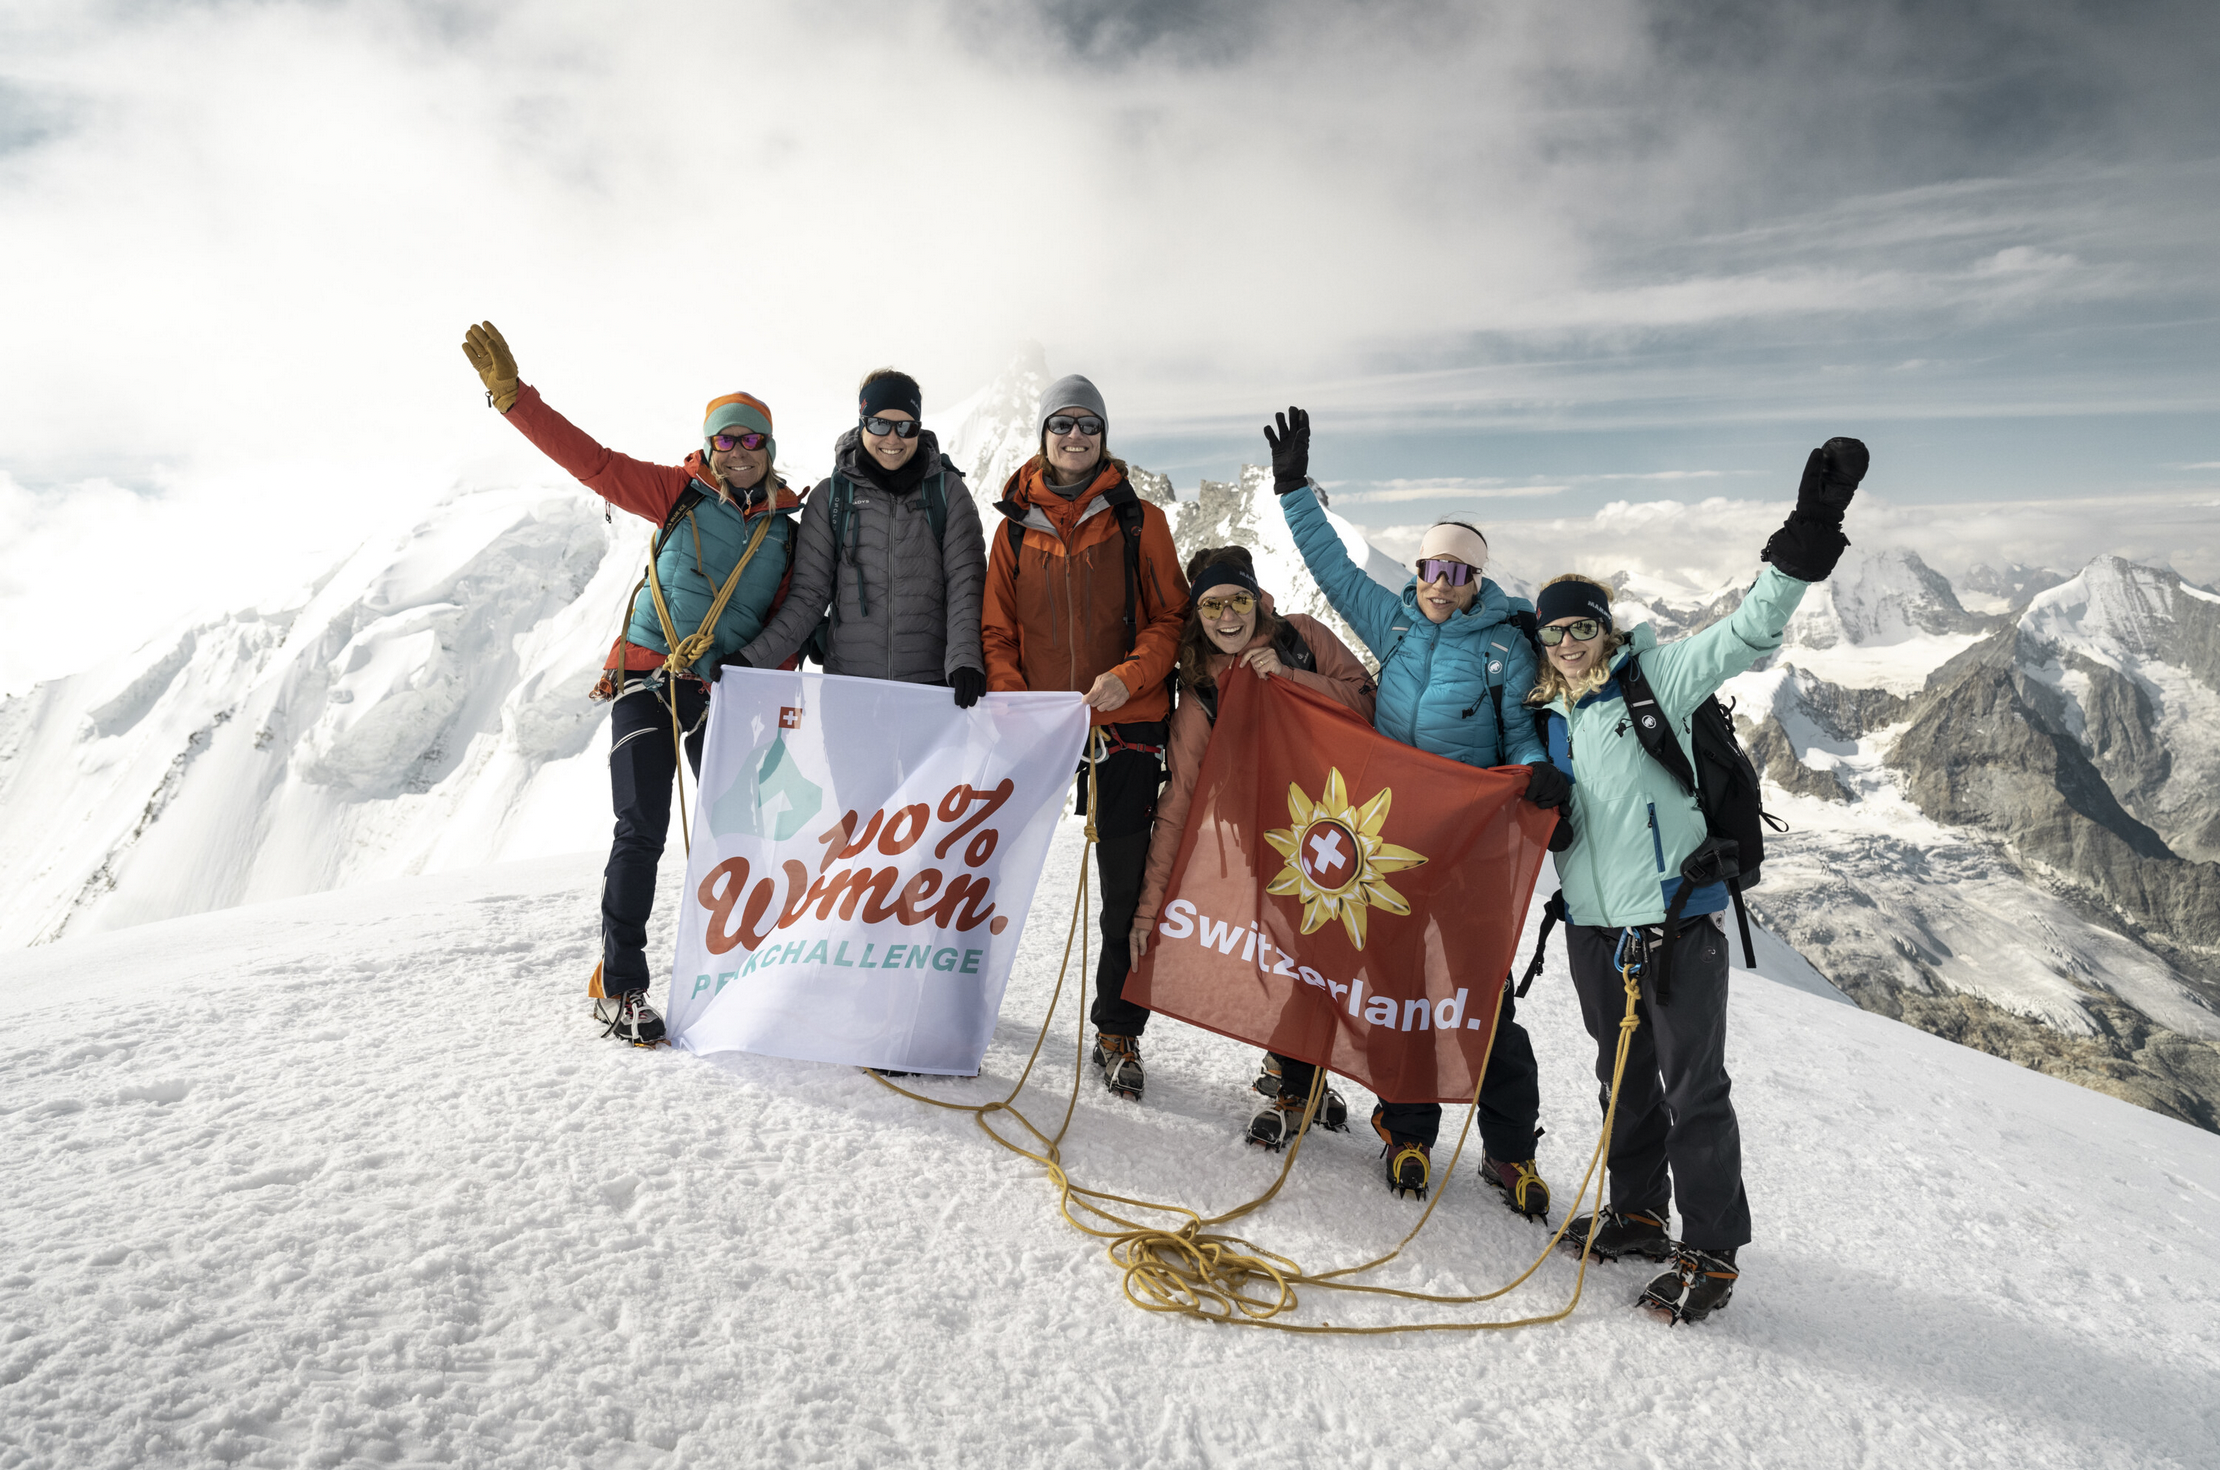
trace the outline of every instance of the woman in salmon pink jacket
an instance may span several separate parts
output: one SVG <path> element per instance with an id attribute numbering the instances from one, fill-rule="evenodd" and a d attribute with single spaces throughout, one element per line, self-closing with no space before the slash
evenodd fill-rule
<path id="1" fill-rule="evenodd" d="M 1259 589 L 1248 549 L 1234 546 L 1199 550 L 1187 565 L 1191 604 L 1176 653 L 1182 695 L 1170 718 L 1166 755 L 1167 782 L 1159 798 L 1140 899 L 1129 940 L 1136 965 L 1147 950 L 1182 839 L 1201 764 L 1214 730 L 1220 681 L 1238 662 L 1267 678 L 1285 678 L 1347 706 L 1369 722 L 1374 716 L 1375 684 L 1361 662 L 1324 624 L 1303 614 L 1277 615 L 1270 595 Z M 1311 1063 L 1270 1053 L 1257 1086 L 1268 1098 L 1249 1123 L 1248 1137 L 1256 1144 L 1278 1150 L 1299 1129 L 1316 1073 Z M 1346 1129 L 1346 1103 L 1339 1093 L 1328 1088 L 1316 1114 L 1322 1125 L 1338 1131 Z"/>

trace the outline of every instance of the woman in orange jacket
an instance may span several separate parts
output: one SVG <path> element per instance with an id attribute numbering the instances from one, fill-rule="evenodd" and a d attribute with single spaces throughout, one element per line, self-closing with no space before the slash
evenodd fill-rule
<path id="1" fill-rule="evenodd" d="M 1039 401 L 1040 452 L 1010 477 L 998 508 L 1006 521 L 992 536 L 981 629 L 990 692 L 1083 691 L 1091 711 L 1103 944 L 1091 1017 L 1097 1031 L 1094 1058 L 1110 1091 L 1138 1100 L 1144 1087 L 1138 1042 L 1150 1012 L 1122 998 L 1128 963 L 1126 941 L 1141 887 L 1170 708 L 1169 680 L 1188 594 L 1164 512 L 1137 497 L 1122 462 L 1107 456 L 1107 415 L 1101 393 L 1084 377 L 1070 376 L 1052 385 Z"/>
<path id="2" fill-rule="evenodd" d="M 1277 615 L 1272 599 L 1256 583 L 1251 554 L 1245 547 L 1233 546 L 1199 550 L 1187 566 L 1192 605 L 1177 651 L 1183 693 L 1169 723 L 1166 784 L 1159 801 L 1140 900 L 1129 936 L 1133 964 L 1145 955 L 1179 849 L 1200 768 L 1215 723 L 1219 680 L 1239 662 L 1265 677 L 1283 677 L 1345 705 L 1370 722 L 1374 714 L 1376 687 L 1362 663 L 1325 625 L 1303 614 Z M 1299 1126 L 1315 1076 L 1313 1064 L 1270 1053 L 1259 1087 L 1270 1098 L 1249 1122 L 1249 1141 L 1275 1150 L 1286 1143 Z M 1328 1129 L 1346 1129 L 1346 1103 L 1338 1092 L 1328 1088 L 1317 1116 Z"/>

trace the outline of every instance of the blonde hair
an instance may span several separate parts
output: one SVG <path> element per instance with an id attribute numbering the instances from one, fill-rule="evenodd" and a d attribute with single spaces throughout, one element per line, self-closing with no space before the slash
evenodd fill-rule
<path id="1" fill-rule="evenodd" d="M 1546 648 L 1541 651 L 1534 685 L 1526 700 L 1529 705 L 1547 707 L 1562 699 L 1569 707 L 1601 687 L 1611 679 L 1612 655 L 1630 641 L 1627 634 L 1608 629 L 1599 635 L 1601 645 L 1597 659 L 1575 680 L 1567 678 L 1548 655 Z M 1577 573 L 1556 576 L 1543 584 L 1543 589 L 1565 582 L 1581 583 L 1598 591 L 1608 606 L 1614 592 L 1608 585 Z"/>

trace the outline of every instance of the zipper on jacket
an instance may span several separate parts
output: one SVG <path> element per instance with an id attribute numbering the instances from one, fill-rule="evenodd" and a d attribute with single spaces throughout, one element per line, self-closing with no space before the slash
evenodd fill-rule
<path id="1" fill-rule="evenodd" d="M 1648 803 L 1648 823 L 1653 842 L 1657 873 L 1665 873 L 1665 866 L 1662 850 L 1661 834 L 1657 818 L 1655 803 Z"/>

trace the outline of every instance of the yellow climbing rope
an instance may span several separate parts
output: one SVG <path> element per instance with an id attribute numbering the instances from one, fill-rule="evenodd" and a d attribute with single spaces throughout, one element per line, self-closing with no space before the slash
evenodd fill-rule
<path id="1" fill-rule="evenodd" d="M 742 574 L 770 530 L 772 518 L 769 502 L 742 554 L 718 590 L 700 627 L 682 640 L 677 634 L 655 566 L 662 548 L 660 542 L 651 543 L 647 577 L 661 630 L 669 652 L 662 666 L 674 737 L 675 774 L 686 854 L 690 857 L 690 824 L 685 797 L 685 754 L 677 707 L 676 686 L 678 678 L 692 675 L 694 663 L 712 647 L 716 626 L 737 587 Z"/>
<path id="2" fill-rule="evenodd" d="M 1298 1286 L 1446 1305 L 1464 1305 L 1499 1299 L 1529 1280 L 1558 1245 L 1578 1206 L 1594 1187 L 1594 1210 L 1602 1209 L 1602 1169 L 1613 1128 L 1623 1072 L 1638 1020 L 1638 964 L 1630 959 L 1619 968 L 1626 995 L 1603 1126 L 1580 1186 L 1557 1228 L 1532 1264 L 1506 1285 L 1481 1294 L 1449 1295 L 1358 1284 L 1341 1279 L 1367 1273 L 1396 1259 L 1424 1229 L 1455 1170 L 1476 1114 L 1479 1082 L 1447 1168 L 1419 1220 L 1391 1252 L 1356 1265 L 1307 1274 L 1296 1262 L 1237 1236 L 1209 1231 L 1259 1210 L 1280 1193 L 1307 1137 L 1326 1085 L 1326 1068 L 1316 1067 L 1302 1125 L 1275 1181 L 1262 1195 L 1209 1218 L 1186 1208 L 1086 1188 L 1072 1182 L 1061 1157 L 1085 1068 L 1085 1026 L 1079 1027 L 1072 1087 L 1062 1121 L 1051 1136 L 1013 1106 L 1035 1067 L 1060 1001 L 1076 940 L 1085 976 L 1087 948 L 1080 923 L 1088 908 L 1090 855 L 1097 842 L 1096 766 L 1104 747 L 1099 729 L 1091 733 L 1087 765 L 1087 820 L 1074 908 L 1052 998 L 1024 1068 L 1006 1097 L 977 1106 L 946 1102 L 899 1086 L 873 1070 L 866 1073 L 892 1092 L 933 1107 L 972 1114 L 979 1127 L 999 1145 L 1041 1165 L 1058 1190 L 1060 1211 L 1075 1228 L 1106 1243 L 1106 1254 L 1123 1271 L 1126 1300 L 1146 1311 L 1191 1315 L 1212 1322 L 1310 1334 L 1375 1335 L 1400 1332 L 1501 1330 L 1559 1321 L 1570 1315 L 1581 1299 L 1594 1231 L 1584 1240 L 1572 1296 L 1554 1312 L 1503 1321 L 1408 1322 L 1373 1326 L 1340 1326 L 1275 1320 L 1299 1306 Z M 1184 1218 L 1185 1223 L 1170 1229 L 1129 1220 L 1103 1207 L 1108 1203 Z M 1008 1114 L 1040 1144 L 1037 1152 L 1001 1135 L 987 1121 L 998 1112 Z M 1074 1206 L 1114 1228 L 1101 1228 L 1078 1217 Z"/>

